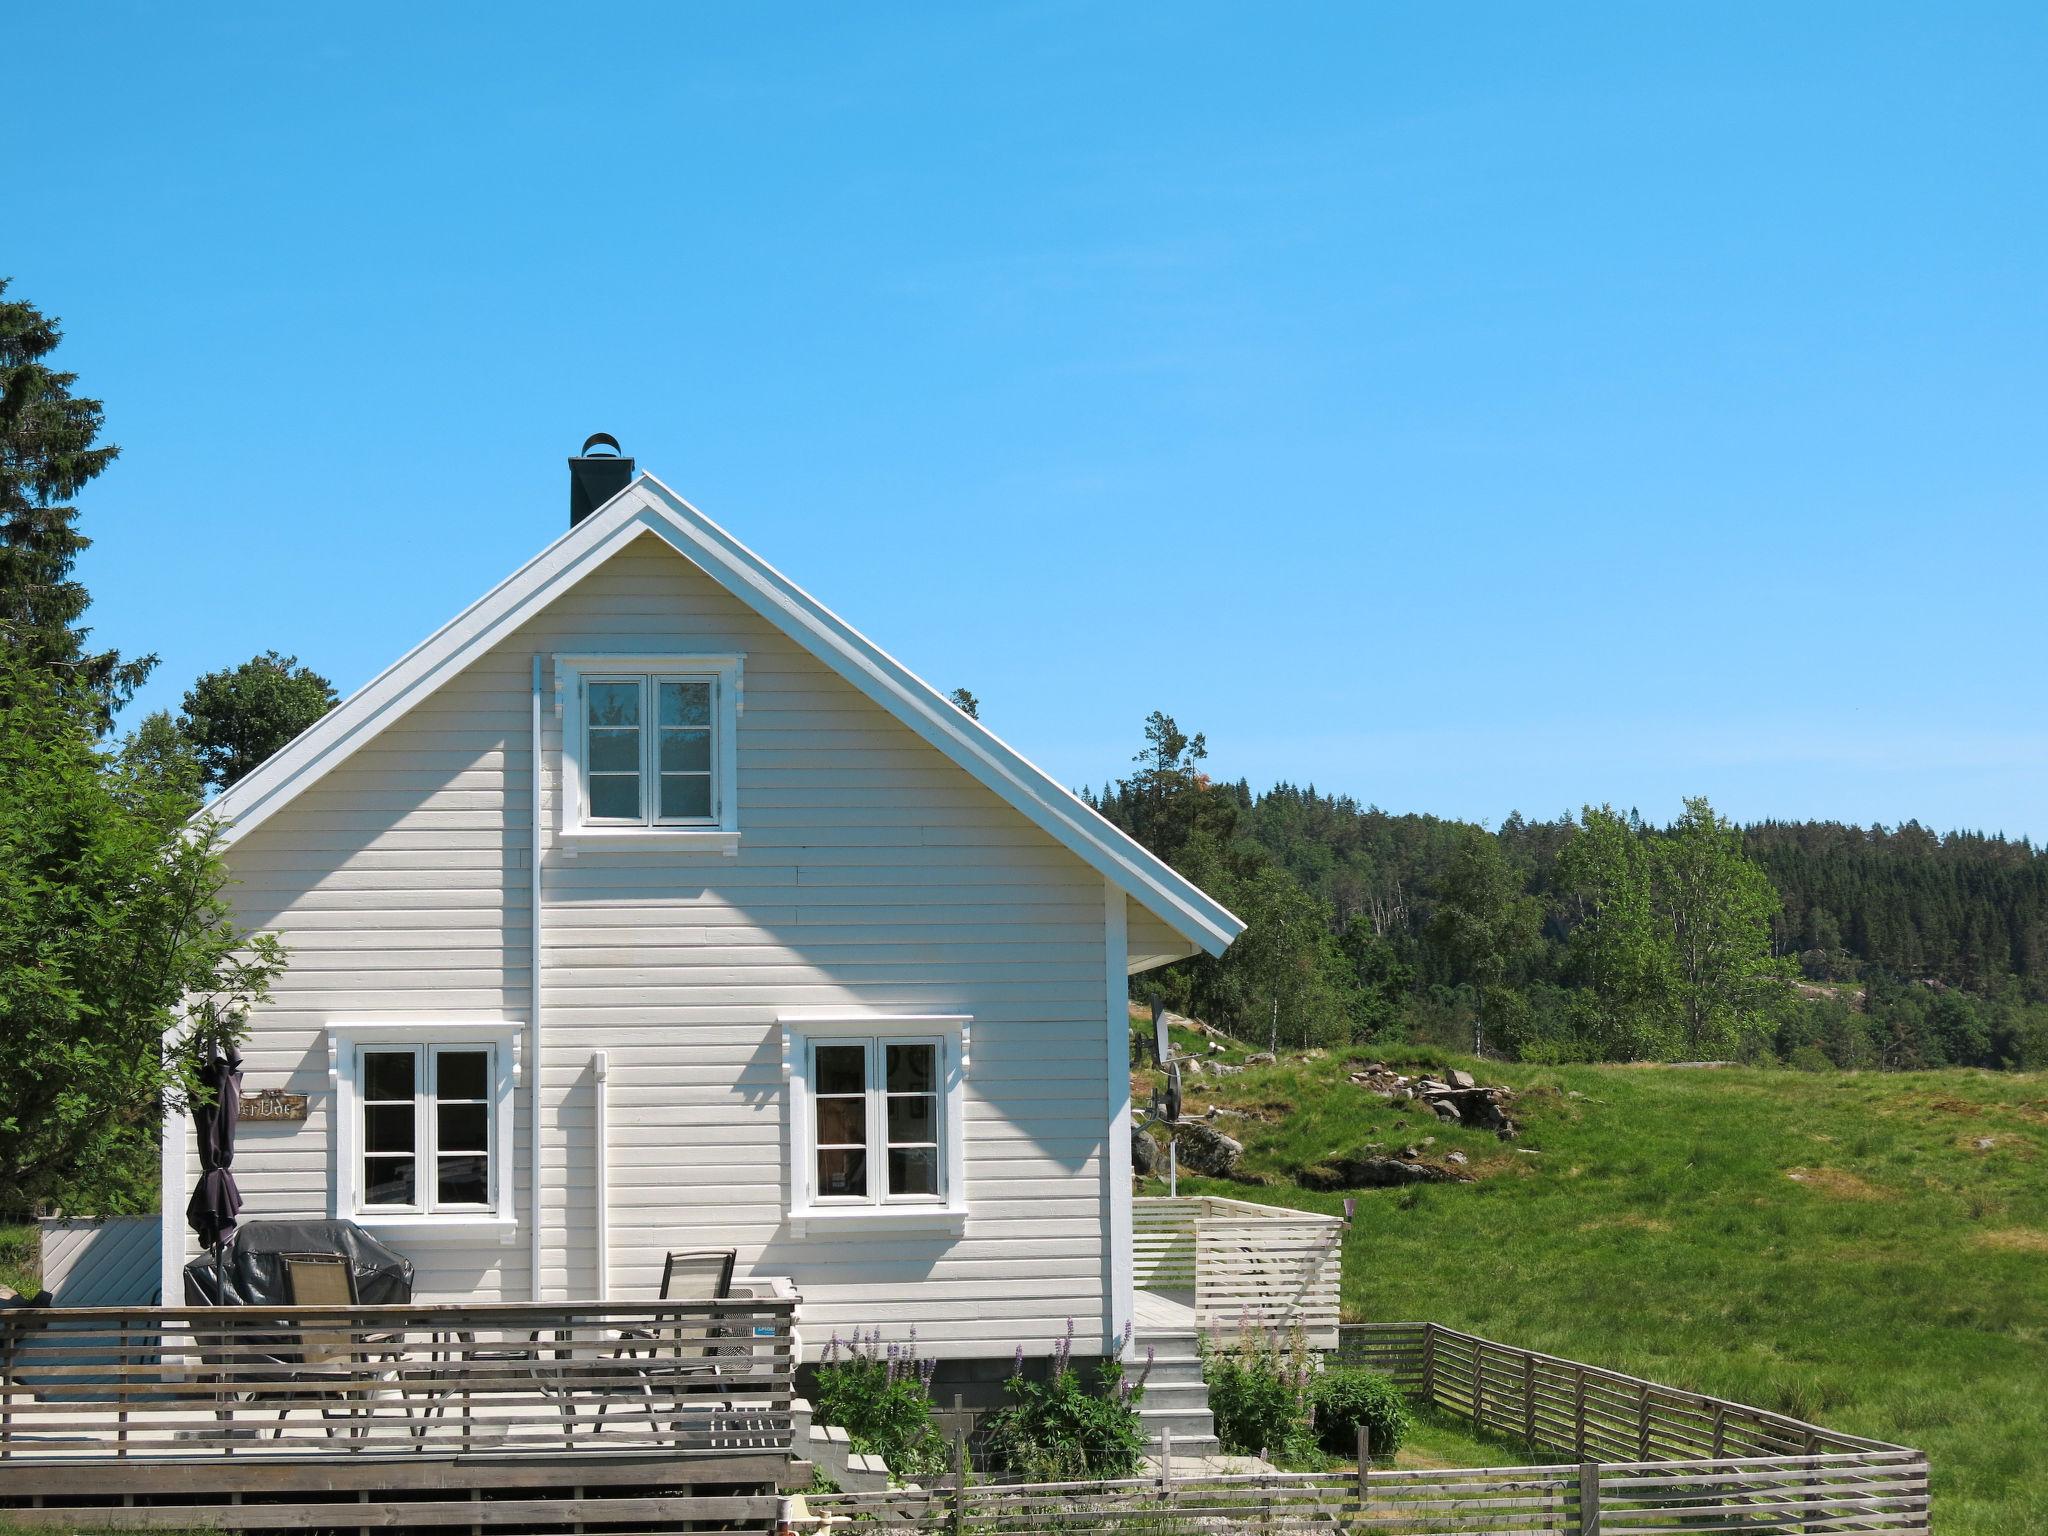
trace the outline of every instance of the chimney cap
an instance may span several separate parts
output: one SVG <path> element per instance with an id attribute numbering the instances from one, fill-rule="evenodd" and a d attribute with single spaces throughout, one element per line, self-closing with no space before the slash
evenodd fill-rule
<path id="1" fill-rule="evenodd" d="M 595 446 L 607 446 L 613 451 L 613 455 L 599 455 L 604 456 L 622 455 L 623 451 L 620 443 L 613 435 L 602 431 L 591 434 L 584 442 L 579 456 L 592 456 L 589 451 Z"/>

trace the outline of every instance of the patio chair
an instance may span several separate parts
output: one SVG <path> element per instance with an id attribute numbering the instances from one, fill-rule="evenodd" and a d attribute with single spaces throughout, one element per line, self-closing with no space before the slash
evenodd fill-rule
<path id="1" fill-rule="evenodd" d="M 331 1396 L 342 1405 L 338 1411 L 322 1405 L 321 1412 L 329 1439 L 336 1433 L 331 1421 L 337 1417 L 351 1420 L 349 1431 L 352 1438 L 367 1431 L 354 1421 L 357 1407 L 351 1393 L 363 1376 L 359 1368 L 370 1360 L 388 1357 L 389 1336 L 360 1335 L 345 1323 L 338 1325 L 303 1325 L 287 1337 L 280 1359 L 283 1381 L 295 1391 L 306 1390 L 324 1398 Z M 353 1308 L 358 1302 L 353 1272 L 346 1258 L 336 1253 L 282 1254 L 291 1306 Z M 280 1409 L 274 1438 L 282 1438 L 285 1422 L 294 1404 Z"/>
<path id="2" fill-rule="evenodd" d="M 659 1384 L 667 1385 L 671 1406 L 680 1408 L 682 1397 L 695 1395 L 690 1389 L 715 1384 L 722 1371 L 718 1361 L 724 1346 L 717 1342 L 727 1331 L 713 1324 L 700 1339 L 683 1339 L 679 1318 L 676 1334 L 669 1335 L 659 1328 L 628 1328 L 619 1330 L 619 1344 L 611 1359 L 618 1372 L 634 1376 L 652 1422 Z M 729 1299 L 737 1250 L 673 1250 L 665 1255 L 660 1297 L 663 1302 L 712 1303 Z M 610 1401 L 608 1392 L 598 1408 L 597 1421 L 600 1428 Z M 730 1411 L 730 1401 L 704 1402 L 700 1406 Z"/>

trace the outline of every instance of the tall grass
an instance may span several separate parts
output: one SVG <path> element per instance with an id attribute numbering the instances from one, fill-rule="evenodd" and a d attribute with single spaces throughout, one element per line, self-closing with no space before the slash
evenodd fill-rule
<path id="1" fill-rule="evenodd" d="M 1458 1062 L 1519 1090 L 1520 1141 L 1440 1126 L 1422 1109 L 1390 1107 L 1347 1082 L 1349 1051 L 1205 1081 L 1190 1099 L 1249 1108 L 1264 1118 L 1229 1122 L 1266 1189 L 1184 1178 L 1182 1186 L 1330 1211 L 1342 1201 L 1289 1183 L 1295 1170 L 1377 1141 L 1396 1152 L 1434 1136 L 1426 1156 L 1463 1149 L 1479 1181 L 1364 1192 L 1345 1248 L 1343 1301 L 1350 1320 L 1435 1320 L 1486 1335 L 1927 1449 L 1934 1461 L 1936 1528 L 1947 1536 L 2018 1536 L 2048 1528 L 2048 1077 L 1963 1071 L 1902 1075 L 1607 1067 L 1539 1068 Z"/>

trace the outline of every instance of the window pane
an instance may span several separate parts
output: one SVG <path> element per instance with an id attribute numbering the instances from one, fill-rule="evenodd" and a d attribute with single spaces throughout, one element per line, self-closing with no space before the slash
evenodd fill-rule
<path id="1" fill-rule="evenodd" d="M 887 1103 L 887 1135 L 891 1143 L 929 1143 L 937 1140 L 936 1129 L 935 1098 L 929 1096 L 891 1096 Z"/>
<path id="2" fill-rule="evenodd" d="M 661 779 L 662 817 L 666 819 L 689 818 L 708 818 L 712 812 L 709 775 L 676 775 L 664 774 Z"/>
<path id="3" fill-rule="evenodd" d="M 934 1086 L 936 1048 L 929 1044 L 890 1044 L 885 1047 L 885 1055 L 888 1090 L 894 1092 L 931 1092 Z"/>
<path id="4" fill-rule="evenodd" d="M 636 682 L 592 682 L 587 687 L 589 724 L 593 727 L 637 727 L 640 723 L 640 685 Z"/>
<path id="5" fill-rule="evenodd" d="M 822 1146 L 838 1144 L 864 1145 L 866 1141 L 866 1100 L 864 1096 L 851 1098 L 821 1098 L 816 1101 L 816 1143 Z"/>
<path id="6" fill-rule="evenodd" d="M 444 1104 L 438 1107 L 438 1150 L 446 1152 L 480 1152 L 488 1150 L 488 1107 L 481 1104 Z"/>
<path id="7" fill-rule="evenodd" d="M 488 1159 L 482 1155 L 442 1156 L 438 1158 L 437 1201 L 442 1204 L 467 1204 L 482 1205 L 488 1203 Z"/>
<path id="8" fill-rule="evenodd" d="M 845 1045 L 821 1045 L 815 1050 L 816 1080 L 813 1091 L 820 1094 L 863 1093 L 866 1087 L 865 1046 L 858 1044 Z"/>
<path id="9" fill-rule="evenodd" d="M 660 724 L 664 726 L 709 726 L 711 684 L 704 681 L 667 681 L 660 684 Z"/>
<path id="10" fill-rule="evenodd" d="M 415 1113 L 413 1103 L 407 1102 L 402 1104 L 368 1105 L 364 1109 L 365 1125 L 364 1150 L 369 1153 L 410 1153 L 415 1147 Z"/>
<path id="11" fill-rule="evenodd" d="M 637 772 L 639 768 L 640 737 L 636 730 L 594 729 L 590 732 L 588 770 L 595 772 Z"/>
<path id="12" fill-rule="evenodd" d="M 710 768 L 710 735 L 708 731 L 695 730 L 679 731 L 664 730 L 661 737 L 661 769 L 666 772 L 708 772 Z"/>
<path id="13" fill-rule="evenodd" d="M 936 1148 L 891 1149 L 888 1155 L 890 1194 L 895 1195 L 934 1195 L 938 1193 Z"/>
<path id="14" fill-rule="evenodd" d="M 640 815 L 639 776 L 635 775 L 594 776 L 589 780 L 590 814 L 598 818 L 638 819 Z"/>
<path id="15" fill-rule="evenodd" d="M 410 1156 L 401 1158 L 387 1157 L 371 1157 L 365 1159 L 365 1205 L 385 1205 L 411 1206 L 415 1203 L 414 1161 Z"/>
<path id="16" fill-rule="evenodd" d="M 411 1052 L 376 1051 L 363 1053 L 364 1098 L 370 1100 L 411 1100 L 415 1093 L 415 1055 Z"/>
<path id="17" fill-rule="evenodd" d="M 468 1051 L 442 1050 L 436 1054 L 437 1096 L 443 1100 L 456 1099 L 484 1100 L 490 1098 L 489 1069 L 490 1052 L 484 1051 Z"/>
<path id="18" fill-rule="evenodd" d="M 818 1155 L 817 1193 L 821 1197 L 866 1197 L 867 1191 L 865 1151 L 856 1149 L 822 1150 Z"/>

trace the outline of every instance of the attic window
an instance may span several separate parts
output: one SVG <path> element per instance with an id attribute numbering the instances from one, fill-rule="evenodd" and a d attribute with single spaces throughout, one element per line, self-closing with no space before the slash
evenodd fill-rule
<path id="1" fill-rule="evenodd" d="M 736 768 L 741 672 L 739 657 L 588 656 L 557 659 L 562 726 L 561 834 L 569 842 L 615 840 L 618 846 L 701 848 L 707 851 L 736 852 L 738 832 Z"/>

